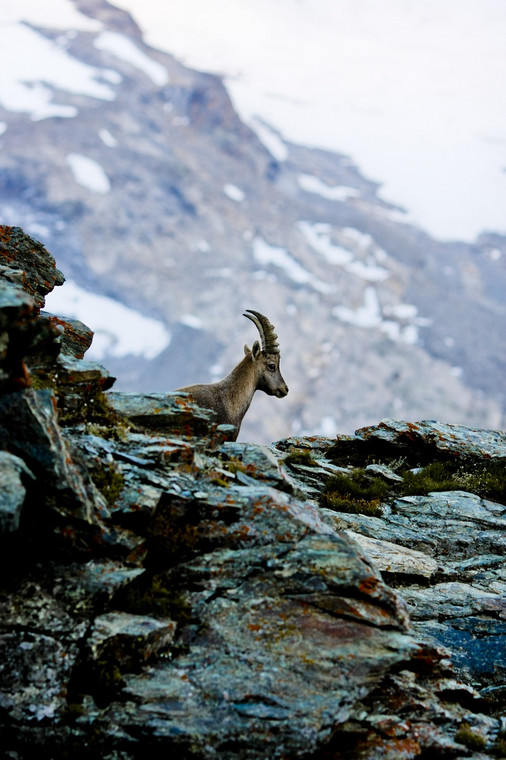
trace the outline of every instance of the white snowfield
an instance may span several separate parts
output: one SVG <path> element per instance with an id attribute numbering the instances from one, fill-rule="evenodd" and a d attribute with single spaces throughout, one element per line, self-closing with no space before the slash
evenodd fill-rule
<path id="1" fill-rule="evenodd" d="M 163 0 L 115 0 L 115 4 L 131 12 L 149 44 L 172 53 L 189 66 L 221 74 L 239 113 L 279 161 L 286 159 L 286 148 L 280 138 L 349 155 L 367 177 L 382 184 L 382 197 L 408 210 L 409 218 L 439 239 L 473 240 L 482 230 L 506 231 L 506 139 L 506 2 L 502 0 L 426 0 L 420 3 L 404 0 L 256 0 L 187 0 L 173 4 Z"/>
<path id="2" fill-rule="evenodd" d="M 45 310 L 58 315 L 79 319 L 92 328 L 95 334 L 92 345 L 86 354 L 86 358 L 99 361 L 106 356 L 121 357 L 131 355 L 143 356 L 147 359 L 153 358 L 170 345 L 171 336 L 162 322 L 145 316 L 113 299 L 95 294 L 80 287 L 72 281 L 68 280 L 61 286 L 56 287 L 46 298 Z"/>
<path id="3" fill-rule="evenodd" d="M 286 140 L 348 154 L 366 176 L 382 184 L 382 197 L 408 210 L 404 220 L 419 224 L 438 239 L 472 240 L 483 230 L 506 232 L 504 212 L 506 196 L 506 89 L 503 84 L 506 67 L 506 2 L 499 0 L 428 0 L 421 4 L 402 0 L 275 0 L 222 0 L 218 3 L 196 0 L 168 4 L 165 0 L 116 0 L 116 4 L 132 13 L 149 44 L 174 54 L 190 66 L 222 75 L 237 110 L 279 162 L 287 159 Z M 114 69 L 114 59 L 129 63 L 149 77 L 155 88 L 168 83 L 167 70 L 130 39 L 104 29 L 101 23 L 78 12 L 71 0 L 3 0 L 0 6 L 0 104 L 8 110 L 30 112 L 32 119 L 77 116 L 77 107 L 58 102 L 58 90 L 111 101 L 122 76 Z M 95 47 L 111 55 L 109 68 L 97 68 L 72 58 L 66 47 L 80 31 L 96 33 Z M 346 188 L 329 189 L 302 175 L 301 187 L 339 200 L 346 197 Z M 37 31 L 37 27 L 63 30 L 54 40 Z"/>

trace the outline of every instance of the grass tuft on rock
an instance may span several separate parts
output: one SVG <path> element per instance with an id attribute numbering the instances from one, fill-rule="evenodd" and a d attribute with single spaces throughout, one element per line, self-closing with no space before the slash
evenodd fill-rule
<path id="1" fill-rule="evenodd" d="M 288 454 L 285 458 L 284 463 L 290 466 L 293 465 L 302 465 L 314 467 L 318 466 L 318 464 L 313 458 L 310 451 L 305 450 L 301 449 L 295 449 Z"/>
<path id="2" fill-rule="evenodd" d="M 381 515 L 380 503 L 388 495 L 389 485 L 381 478 L 368 476 L 363 469 L 355 469 L 349 474 L 339 473 L 329 478 L 320 497 L 320 506 L 328 508 L 338 512 L 359 513 L 375 516 Z"/>
<path id="3" fill-rule="evenodd" d="M 506 462 L 502 459 L 493 459 L 470 464 L 459 461 L 436 461 L 416 472 L 410 471 L 403 474 L 404 482 L 401 487 L 402 495 L 424 495 L 430 492 L 458 490 L 466 491 L 502 504 L 506 504 Z"/>
<path id="4" fill-rule="evenodd" d="M 469 724 L 463 723 L 457 731 L 454 738 L 456 742 L 465 746 L 469 749 L 478 751 L 484 749 L 486 742 L 485 738 L 479 733 L 472 730 Z"/>

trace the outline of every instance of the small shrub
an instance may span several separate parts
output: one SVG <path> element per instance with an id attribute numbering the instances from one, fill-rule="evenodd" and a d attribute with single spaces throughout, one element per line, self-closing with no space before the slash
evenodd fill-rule
<path id="1" fill-rule="evenodd" d="M 169 580 L 162 574 L 145 572 L 145 574 L 136 579 L 119 591 L 115 598 L 117 607 L 129 613 L 141 615 L 153 615 L 185 623 L 191 619 L 189 604 L 182 591 L 172 586 Z"/>
<path id="2" fill-rule="evenodd" d="M 302 465 L 314 467 L 319 465 L 313 458 L 310 451 L 299 449 L 295 449 L 286 456 L 284 463 L 288 465 Z"/>
<path id="3" fill-rule="evenodd" d="M 122 474 L 113 463 L 103 466 L 90 471 L 91 477 L 95 485 L 105 498 L 109 506 L 113 506 L 119 497 L 124 486 L 124 479 Z"/>
<path id="4" fill-rule="evenodd" d="M 500 732 L 497 737 L 494 745 L 493 752 L 494 756 L 500 758 L 506 758 L 506 730 Z"/>
<path id="5" fill-rule="evenodd" d="M 469 724 L 463 723 L 454 736 L 456 742 L 465 746 L 470 749 L 478 751 L 482 749 L 486 746 L 486 739 L 479 733 L 472 730 Z"/>
<path id="6" fill-rule="evenodd" d="M 418 472 L 404 472 L 404 482 L 401 488 L 403 495 L 421 495 L 436 491 L 464 490 L 502 504 L 506 504 L 506 462 L 502 459 L 493 459 L 471 464 L 459 461 L 434 462 L 428 465 Z"/>
<path id="7" fill-rule="evenodd" d="M 409 471 L 403 474 L 404 483 L 401 487 L 403 495 L 423 495 L 435 491 L 440 491 L 459 490 L 459 486 L 455 478 L 455 465 L 445 462 L 437 461 L 428 465 L 417 472 Z"/>
<path id="8" fill-rule="evenodd" d="M 379 477 L 368 477 L 363 469 L 356 469 L 349 475 L 342 473 L 337 474 L 329 478 L 320 497 L 320 506 L 337 511 L 352 513 L 361 513 L 376 516 L 381 515 L 380 503 L 387 495 L 389 488 L 387 483 Z"/>

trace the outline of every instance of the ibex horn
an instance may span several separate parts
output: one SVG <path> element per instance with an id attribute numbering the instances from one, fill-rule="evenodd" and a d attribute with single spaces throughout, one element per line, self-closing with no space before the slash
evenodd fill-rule
<path id="1" fill-rule="evenodd" d="M 279 353 L 279 345 L 277 342 L 277 336 L 274 331 L 274 327 L 266 317 L 257 311 L 251 310 L 247 310 L 243 315 L 252 321 L 256 326 L 259 332 L 261 338 L 262 350 L 265 353 Z"/>

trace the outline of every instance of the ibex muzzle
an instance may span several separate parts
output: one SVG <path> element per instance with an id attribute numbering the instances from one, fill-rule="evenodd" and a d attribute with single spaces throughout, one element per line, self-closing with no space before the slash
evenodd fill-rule
<path id="1" fill-rule="evenodd" d="M 178 389 L 190 393 L 200 406 L 215 410 L 218 422 L 234 425 L 236 432 L 232 439 L 236 440 L 243 418 L 251 403 L 254 394 L 258 389 L 269 395 L 282 398 L 288 394 L 288 388 L 280 372 L 280 352 L 273 326 L 265 316 L 256 311 L 248 310 L 243 314 L 257 326 L 261 341 L 256 340 L 250 350 L 246 344 L 244 347 L 245 357 L 224 379 L 212 384 L 194 385 Z"/>

